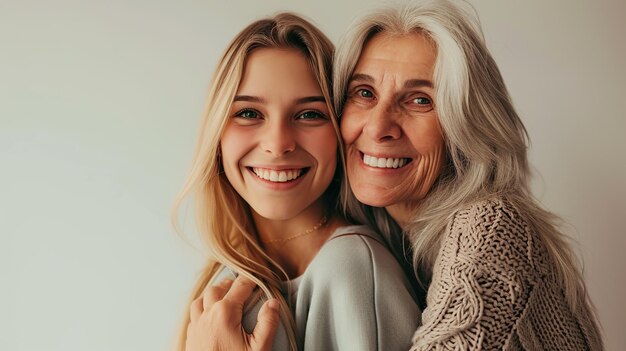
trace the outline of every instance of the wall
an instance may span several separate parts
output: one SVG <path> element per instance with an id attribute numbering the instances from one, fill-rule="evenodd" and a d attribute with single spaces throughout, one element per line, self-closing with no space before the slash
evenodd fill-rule
<path id="1" fill-rule="evenodd" d="M 4 1 L 0 2 L 0 274 L 0 350 L 166 350 L 171 343 L 189 290 L 202 263 L 201 251 L 191 247 L 171 230 L 168 216 L 172 200 L 182 184 L 190 159 L 207 86 L 218 56 L 235 33 L 253 19 L 282 10 L 293 10 L 308 15 L 336 41 L 354 16 L 377 1 L 254 2 L 178 1 Z M 536 170 L 535 192 L 544 204 L 566 220 L 568 232 L 578 241 L 590 292 L 599 310 L 609 351 L 626 343 L 621 327 L 626 324 L 626 305 L 619 299 L 626 294 L 624 275 L 626 242 L 621 217 L 626 215 L 625 109 L 626 51 L 624 44 L 626 3 L 618 1 L 543 1 L 505 2 L 473 1 L 481 17 L 486 38 L 532 138 L 531 161 Z"/>

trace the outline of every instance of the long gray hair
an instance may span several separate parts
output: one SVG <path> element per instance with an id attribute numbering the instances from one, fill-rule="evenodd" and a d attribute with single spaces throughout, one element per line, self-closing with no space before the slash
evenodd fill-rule
<path id="1" fill-rule="evenodd" d="M 427 36 L 438 49 L 433 78 L 436 90 L 435 106 L 446 142 L 447 162 L 441 174 L 426 197 L 405 233 L 411 244 L 414 270 L 422 287 L 427 284 L 447 226 L 455 212 L 478 200 L 499 196 L 504 197 L 523 214 L 545 245 L 556 268 L 555 274 L 562 284 L 567 301 L 573 311 L 588 310 L 591 305 L 585 288 L 576 257 L 568 244 L 568 238 L 557 229 L 559 219 L 541 207 L 531 194 L 529 183 L 530 175 L 527 157 L 528 137 L 524 126 L 514 108 L 497 65 L 486 47 L 478 19 L 473 8 L 467 2 L 429 1 L 379 9 L 355 22 L 340 44 L 335 54 L 334 91 L 336 111 L 341 111 L 346 99 L 346 88 L 365 44 L 377 33 L 400 35 L 417 32 Z M 343 189 L 343 204 L 349 217 L 376 226 L 394 245 L 394 230 L 399 229 L 383 208 L 376 208 L 358 203 L 348 186 Z M 601 344 L 596 320 L 592 320 L 587 327 Z"/>

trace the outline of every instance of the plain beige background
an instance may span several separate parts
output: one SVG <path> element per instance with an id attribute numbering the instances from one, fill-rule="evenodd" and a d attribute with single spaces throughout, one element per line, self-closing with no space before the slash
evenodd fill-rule
<path id="1" fill-rule="evenodd" d="M 169 208 L 188 168 L 208 81 L 218 57 L 232 36 L 251 20 L 281 10 L 295 10 L 310 17 L 335 41 L 361 9 L 377 4 L 372 0 L 285 2 L 275 1 L 174 1 L 0 0 L 0 350 L 166 350 L 173 339 L 186 298 L 202 262 L 201 254 L 174 234 L 169 224 Z M 626 324 L 625 241 L 626 193 L 625 131 L 626 92 L 625 1 L 582 1 L 519 1 L 475 0 L 487 39 L 532 138 L 531 160 L 537 174 L 533 185 L 538 199 L 568 222 L 566 229 L 579 243 L 588 285 L 605 330 L 608 350 L 620 350 L 626 343 L 623 329 Z"/>

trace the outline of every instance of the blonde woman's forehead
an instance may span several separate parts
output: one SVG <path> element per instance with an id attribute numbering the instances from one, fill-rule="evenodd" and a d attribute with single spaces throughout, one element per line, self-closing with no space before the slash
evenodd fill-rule
<path id="1" fill-rule="evenodd" d="M 251 52 L 246 61 L 242 78 L 236 95 L 269 96 L 302 96 L 321 96 L 322 92 L 311 66 L 303 53 L 296 49 L 261 48 Z"/>

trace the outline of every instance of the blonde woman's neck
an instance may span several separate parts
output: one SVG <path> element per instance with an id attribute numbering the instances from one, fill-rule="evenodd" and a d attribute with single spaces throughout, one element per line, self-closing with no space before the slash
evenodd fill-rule
<path id="1" fill-rule="evenodd" d="M 345 220 L 337 217 L 325 210 L 322 203 L 319 201 L 292 218 L 276 220 L 265 218 L 253 211 L 253 217 L 257 230 L 259 241 L 269 256 L 280 265 L 287 275 L 289 280 L 302 275 L 310 263 L 328 238 L 336 228 L 346 224 Z"/>

